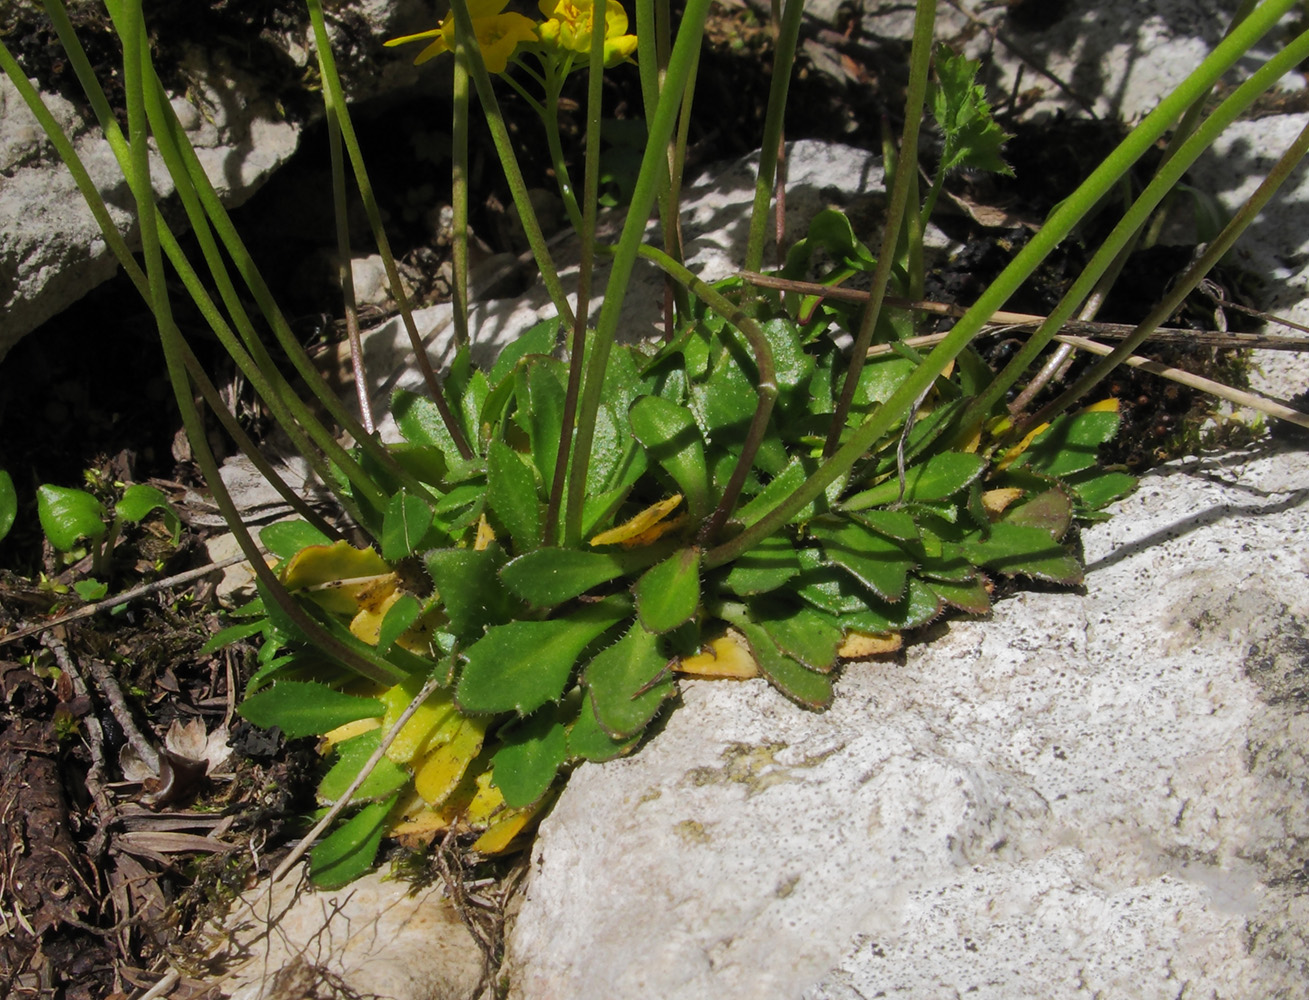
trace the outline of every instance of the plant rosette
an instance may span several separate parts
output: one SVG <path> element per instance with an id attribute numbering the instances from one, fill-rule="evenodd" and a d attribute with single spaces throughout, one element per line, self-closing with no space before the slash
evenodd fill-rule
<path id="1" fill-rule="evenodd" d="M 445 682 L 412 716 L 352 800 L 354 811 L 312 855 L 319 884 L 344 884 L 371 866 L 385 834 L 420 843 L 451 827 L 474 834 L 473 849 L 489 855 L 512 847 L 576 764 L 629 754 L 676 692 L 678 676 L 761 677 L 808 710 L 827 707 L 840 662 L 898 648 L 902 635 L 949 612 L 985 614 L 997 579 L 1018 576 L 1075 586 L 1083 578 L 1071 531 L 1135 485 L 1132 477 L 1096 466 L 1096 448 L 1114 435 L 1119 418 L 1111 401 L 1060 418 L 1006 450 L 951 447 L 951 420 L 989 374 L 980 358 L 966 354 L 924 401 L 911 424 L 889 433 L 845 479 L 736 559 L 710 566 L 702 527 L 727 490 L 756 410 L 758 372 L 740 333 L 707 310 L 665 346 L 617 348 L 609 365 L 587 485 L 581 545 L 555 545 L 563 526 L 547 526 L 549 472 L 555 465 L 569 364 L 554 356 L 562 325 L 547 320 L 514 342 L 484 371 L 459 353 L 444 391 L 477 455 L 462 459 L 430 399 L 401 390 L 391 404 L 403 440 L 392 452 L 431 492 L 395 488 L 376 521 L 377 551 L 332 541 L 301 521 L 264 530 L 285 587 L 343 642 L 390 665 L 399 682 L 388 688 L 330 668 L 271 601 L 258 599 L 210 647 L 260 633 L 260 665 L 239 712 L 258 726 L 279 726 L 288 737 L 319 736 L 332 761 L 318 789 L 324 807 L 335 802 L 428 676 Z M 818 464 L 841 373 L 833 339 L 779 315 L 759 323 L 776 361 L 777 403 L 722 537 L 747 529 L 800 485 Z M 859 422 L 913 371 L 914 360 L 885 354 L 865 365 L 849 420 Z"/>

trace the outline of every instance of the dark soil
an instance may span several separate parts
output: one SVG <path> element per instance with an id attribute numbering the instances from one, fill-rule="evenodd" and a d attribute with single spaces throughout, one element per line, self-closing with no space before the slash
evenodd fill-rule
<path id="1" fill-rule="evenodd" d="M 200 650 L 219 622 L 206 584 L 156 593 L 125 608 L 0 647 L 0 992 L 9 997 L 105 998 L 148 986 L 189 929 L 277 862 L 313 801 L 313 750 L 241 727 L 230 711 L 250 667 L 251 651 L 238 646 L 214 655 Z M 31 497 L 40 483 L 90 487 L 110 500 L 128 482 L 155 482 L 187 512 L 186 487 L 200 485 L 183 444 L 151 317 L 125 281 L 112 281 L 24 340 L 0 366 L 0 459 L 25 499 L 13 532 L 0 545 L 0 635 L 81 603 L 66 588 L 86 575 L 86 563 L 65 565 L 43 543 Z M 311 129 L 298 157 L 236 216 L 298 333 L 309 343 L 339 341 L 344 326 L 322 262 L 334 246 L 324 137 Z M 443 294 L 440 266 L 449 258 L 434 209 L 448 203 L 448 138 L 429 105 L 392 101 L 356 112 L 398 255 L 413 269 L 428 300 Z M 807 57 L 793 86 L 788 138 L 816 137 L 878 148 L 883 116 L 893 117 L 902 100 L 904 49 L 834 30 L 809 39 L 843 75 L 819 73 Z M 714 21 L 702 66 L 687 171 L 756 148 L 768 93 L 769 32 L 743 12 Z M 1010 119 L 1008 155 L 1018 179 L 961 176 L 952 183 L 957 195 L 1037 220 L 1074 188 L 1095 158 L 1120 138 L 1113 123 L 1065 121 L 1033 131 Z M 118 759 L 126 737 L 91 664 L 106 665 L 140 730 L 158 747 L 172 722 L 199 722 L 210 732 L 230 722 L 236 772 L 223 778 L 179 773 L 167 789 L 123 781 Z M 1111 388 L 1124 402 L 1125 430 L 1111 458 L 1141 469 L 1183 445 L 1194 446 L 1202 403 L 1188 391 L 1126 373 Z M 946 301 L 967 303 L 1029 237 L 1027 228 L 989 229 L 958 213 L 942 224 L 969 248 L 933 274 L 932 291 Z M 206 5 L 148 4 L 156 44 L 165 53 L 175 33 L 200 29 L 228 40 L 253 37 L 264 23 L 285 23 L 302 5 L 262 0 L 232 0 Z M 204 564 L 203 529 L 190 528 L 176 547 L 150 522 L 125 534 L 115 555 L 114 591 Z M 1189 250 L 1135 260 L 1102 318 L 1129 323 L 1141 319 L 1161 287 L 1189 263 Z M 1039 313 L 1048 311 L 1100 235 L 1092 228 L 1050 261 L 1009 307 Z M 19 56 L 62 88 L 70 74 L 39 22 L 10 19 Z M 503 188 L 480 189 L 472 226 L 489 251 L 515 249 Z M 522 112 L 510 122 L 531 185 L 552 185 L 538 122 Z M 607 115 L 629 121 L 641 106 L 636 72 L 624 67 L 606 77 Z M 1164 356 L 1171 363 L 1239 380 L 1239 359 L 1208 349 Z M 80 25 L 102 66 L 114 58 L 104 22 L 87 13 Z M 1215 303 L 1197 296 L 1172 322 L 1213 328 Z M 494 156 L 486 136 L 475 133 L 473 177 L 492 177 Z M 230 377 L 228 391 L 255 432 L 262 416 Z M 1011 341 L 1001 334 L 979 343 L 995 364 L 1003 363 Z M 564 101 L 565 132 L 578 134 L 580 91 Z M 1014 4 L 1014 17 L 1041 17 L 1041 3 Z M 197 318 L 182 312 L 181 324 L 206 344 Z M 195 841 L 160 834 L 210 837 L 214 846 L 197 852 Z M 208 350 L 216 373 L 224 372 L 217 350 Z M 366 229 L 356 225 L 357 246 L 367 246 Z"/>

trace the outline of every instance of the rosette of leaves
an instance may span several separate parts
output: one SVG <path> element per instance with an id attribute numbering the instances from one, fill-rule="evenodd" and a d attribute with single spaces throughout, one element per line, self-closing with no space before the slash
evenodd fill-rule
<path id="1" fill-rule="evenodd" d="M 923 625 L 949 609 L 984 614 L 996 579 L 1016 575 L 1076 585 L 1083 570 L 1067 539 L 1072 525 L 1132 488 L 1132 477 L 1096 467 L 1096 448 L 1117 429 L 1117 413 L 1108 404 L 1062 418 L 993 457 L 976 441 L 952 444 L 953 419 L 990 375 L 981 360 L 969 354 L 931 389 L 910 423 L 888 434 L 850 474 L 737 559 L 710 566 L 709 546 L 754 524 L 798 488 L 818 464 L 841 373 L 833 340 L 782 315 L 758 323 L 773 359 L 778 390 L 771 416 L 734 507 L 713 538 L 703 533 L 738 465 L 758 404 L 755 358 L 734 326 L 707 311 L 659 349 L 620 348 L 609 365 L 587 479 L 582 545 L 560 546 L 561 526 L 548 524 L 550 475 L 562 436 L 568 365 L 555 356 L 558 322 L 542 324 L 508 347 L 489 370 L 476 369 L 461 353 L 446 384 L 447 399 L 476 455 L 462 459 L 431 400 L 404 391 L 392 407 L 403 438 L 394 455 L 432 490 L 423 495 L 396 487 L 377 528 L 377 549 L 358 549 L 294 521 L 263 532 L 287 588 L 340 639 L 393 672 L 392 688 L 361 680 L 297 641 L 295 625 L 262 601 L 216 643 L 258 632 L 266 639 L 242 714 L 292 736 L 323 735 L 334 759 L 318 791 L 325 806 L 339 794 L 424 680 L 435 673 L 445 684 L 410 720 L 358 797 L 357 810 L 315 852 L 315 878 L 330 885 L 345 882 L 369 866 L 385 831 L 413 838 L 454 825 L 480 835 L 473 847 L 489 853 L 508 847 L 576 761 L 604 761 L 631 751 L 676 691 L 678 670 L 718 673 L 706 661 L 734 655 L 799 705 L 820 710 L 832 701 L 834 673 L 851 637 L 888 636 Z M 849 420 L 856 423 L 881 404 L 918 363 L 915 357 L 887 354 L 865 365 Z"/>

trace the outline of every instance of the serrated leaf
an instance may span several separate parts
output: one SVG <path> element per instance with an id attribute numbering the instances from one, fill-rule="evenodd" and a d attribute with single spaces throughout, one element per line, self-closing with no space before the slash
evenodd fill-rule
<path id="1" fill-rule="evenodd" d="M 667 658 L 660 653 L 657 638 L 635 621 L 624 637 L 595 656 L 585 668 L 583 680 L 598 723 L 608 735 L 616 740 L 632 738 L 641 732 L 658 711 L 661 703 L 676 690 Z"/>
<path id="2" fill-rule="evenodd" d="M 165 494 L 157 488 L 146 484 L 134 484 L 126 489 L 115 507 L 115 512 L 125 520 L 132 523 L 138 523 L 155 510 L 159 510 L 175 544 L 180 536 L 181 521 Z"/>
<path id="3" fill-rule="evenodd" d="M 759 492 L 749 503 L 738 509 L 733 519 L 748 527 L 759 520 L 802 485 L 808 474 L 800 461 L 796 459 L 792 461 Z M 808 505 L 792 519 L 792 523 L 812 516 L 813 504 Z"/>
<path id="4" fill-rule="evenodd" d="M 978 577 L 963 583 L 953 583 L 941 581 L 924 581 L 926 587 L 946 604 L 971 614 L 987 614 L 991 609 L 990 596 L 983 580 Z"/>
<path id="5" fill-rule="evenodd" d="M 493 385 L 498 385 L 511 375 L 515 367 L 524 356 L 534 354 L 548 355 L 553 353 L 563 322 L 557 317 L 550 317 L 534 325 L 516 337 L 503 348 L 489 372 L 489 382 Z"/>
<path id="6" fill-rule="evenodd" d="M 516 551 L 523 552 L 536 548 L 540 544 L 541 524 L 541 513 L 537 495 L 535 477 L 515 451 L 501 441 L 491 441 L 487 456 L 487 501 L 493 523 L 513 539 Z"/>
<path id="7" fill-rule="evenodd" d="M 12 478 L 8 472 L 0 469 L 0 541 L 4 538 L 12 528 L 17 512 L 17 497 Z"/>
<path id="8" fill-rule="evenodd" d="M 564 618 L 544 621 L 517 621 L 489 628 L 484 636 L 465 650 L 465 665 L 456 688 L 456 700 L 463 711 L 471 713 L 515 712 L 524 716 L 561 697 L 584 648 L 631 611 L 620 602 L 607 601 L 577 608 Z"/>
<path id="9" fill-rule="evenodd" d="M 866 527 L 851 521 L 844 520 L 837 522 L 813 522 L 810 527 L 811 534 L 821 544 L 826 560 L 844 569 L 882 598 L 893 602 L 899 600 L 904 592 L 909 572 L 914 568 L 913 560 L 903 547 Z"/>
<path id="10" fill-rule="evenodd" d="M 757 625 L 741 622 L 736 626 L 744 637 L 764 676 L 770 683 L 790 699 L 803 707 L 814 709 L 822 709 L 830 705 L 833 695 L 832 681 L 829 676 L 809 669 L 782 653 L 773 642 L 765 630 Z"/>
<path id="11" fill-rule="evenodd" d="M 454 714 L 443 729 L 443 739 L 414 763 L 415 790 L 431 806 L 439 805 L 459 787 L 472 763 L 482 749 L 488 720 L 464 717 Z"/>
<path id="12" fill-rule="evenodd" d="M 1099 447 L 1116 436 L 1120 421 L 1116 406 L 1110 408 L 1104 404 L 1096 404 L 1075 414 L 1064 415 L 1035 435 L 1026 449 L 1012 461 L 1014 467 L 1026 466 L 1045 475 L 1062 477 L 1088 469 L 1096 464 Z"/>
<path id="13" fill-rule="evenodd" d="M 930 502 L 950 497 L 979 477 L 986 467 L 985 460 L 976 455 L 954 452 L 945 452 L 931 457 L 921 463 L 906 469 L 904 501 Z M 841 504 L 842 509 L 854 511 L 896 503 L 900 498 L 900 485 L 898 476 L 894 476 L 879 484 L 857 494 Z"/>
<path id="14" fill-rule="evenodd" d="M 317 794 L 320 801 L 328 805 L 336 802 L 354 780 L 380 744 L 383 732 L 380 727 L 336 744 L 337 759 L 319 783 Z M 352 801 L 362 803 L 390 797 L 406 786 L 410 779 L 409 772 L 384 755 L 352 796 Z"/>
<path id="15" fill-rule="evenodd" d="M 700 599 L 700 549 L 686 548 L 675 553 L 645 572 L 634 587 L 639 618 L 647 630 L 657 634 L 672 630 L 690 619 L 696 612 Z"/>
<path id="16" fill-rule="evenodd" d="M 944 135 L 942 166 L 945 172 L 967 167 L 1011 175 L 1011 171 L 1000 156 L 1000 148 L 1008 137 L 994 121 L 984 88 L 975 82 L 980 64 L 954 53 L 945 45 L 937 48 L 935 63 L 937 82 L 931 87 L 930 98 L 933 115 Z"/>
<path id="17" fill-rule="evenodd" d="M 910 576 L 904 599 L 894 604 L 886 602 L 872 595 L 863 607 L 842 614 L 838 621 L 843 630 L 878 634 L 903 631 L 926 624 L 939 616 L 942 609 L 941 599 L 922 581 L 915 576 Z"/>
<path id="18" fill-rule="evenodd" d="M 763 629 L 783 653 L 812 670 L 822 673 L 829 673 L 836 664 L 836 652 L 842 641 L 842 631 L 836 618 L 805 605 L 773 601 L 753 602 L 749 605 L 751 619 Z"/>
<path id="19" fill-rule="evenodd" d="M 1025 503 L 1007 510 L 1002 519 L 1007 524 L 1039 528 L 1044 531 L 1055 541 L 1061 540 L 1071 526 L 1073 510 L 1071 500 L 1063 490 L 1054 488 L 1042 492 Z"/>
<path id="20" fill-rule="evenodd" d="M 401 594 L 386 612 L 379 627 L 377 646 L 379 653 L 385 653 L 399 637 L 403 635 L 417 620 L 422 612 L 422 604 L 411 594 Z"/>
<path id="21" fill-rule="evenodd" d="M 393 562 L 409 557 L 415 553 L 419 544 L 431 526 L 433 519 L 433 511 L 426 501 L 402 489 L 391 497 L 383 521 L 381 539 L 382 558 Z"/>
<path id="22" fill-rule="evenodd" d="M 561 603 L 622 575 L 629 570 L 631 561 L 613 553 L 554 548 L 544 548 L 522 555 L 508 562 L 499 573 L 506 588 L 536 607 L 548 607 Z"/>
<path id="23" fill-rule="evenodd" d="M 312 546 L 326 546 L 331 544 L 331 540 L 318 529 L 306 521 L 297 519 L 277 522 L 264 527 L 259 533 L 259 538 L 264 547 L 282 559 L 289 559 L 303 549 Z"/>
<path id="24" fill-rule="evenodd" d="M 855 515 L 853 519 L 880 534 L 898 542 L 917 542 L 920 536 L 918 527 L 912 515 L 905 511 L 893 510 L 868 510 Z"/>
<path id="25" fill-rule="evenodd" d="M 633 432 L 649 453 L 672 477 L 686 498 L 692 520 L 699 521 L 708 510 L 709 483 L 702 435 L 690 410 L 657 396 L 645 396 L 636 401 L 629 412 Z"/>
<path id="26" fill-rule="evenodd" d="M 1022 575 L 1069 585 L 1082 583 L 1084 570 L 1078 560 L 1072 557 L 1064 546 L 1052 540 L 1049 534 L 1040 528 L 1001 523 L 992 524 L 989 537 L 985 539 L 974 537 L 963 542 L 962 549 L 966 557 L 976 565 L 986 567 L 1007 575 Z"/>
<path id="27" fill-rule="evenodd" d="M 514 419 L 528 435 L 534 465 L 544 479 L 553 476 L 558 450 L 563 439 L 563 421 L 566 393 L 562 362 L 550 358 L 535 357 L 515 373 L 518 410 Z"/>
<path id="28" fill-rule="evenodd" d="M 271 687 L 246 698 L 238 708 L 238 714 L 259 728 L 279 727 L 288 738 L 293 739 L 311 735 L 321 735 L 351 721 L 382 716 L 385 707 L 380 700 L 349 695 L 318 683 L 280 680 Z"/>
<path id="29" fill-rule="evenodd" d="M 105 597 L 108 592 L 108 586 L 105 582 L 92 579 L 85 579 L 72 583 L 73 589 L 81 599 L 88 602 L 97 601 Z"/>
<path id="30" fill-rule="evenodd" d="M 397 391 L 392 398 L 391 409 L 401 434 L 409 444 L 434 446 L 444 454 L 449 462 L 462 461 L 461 456 L 453 438 L 446 426 L 435 403 L 431 400 L 404 389 Z M 451 378 L 447 380 L 447 388 L 453 388 L 455 379 Z"/>
<path id="31" fill-rule="evenodd" d="M 345 886 L 373 867 L 389 814 L 395 802 L 395 798 L 367 805 L 314 848 L 310 856 L 311 882 L 321 889 L 333 889 Z"/>
<path id="32" fill-rule="evenodd" d="M 504 562 L 504 555 L 497 543 L 483 550 L 465 549 L 436 549 L 426 554 L 425 561 L 438 592 L 454 633 L 464 640 L 479 635 L 485 627 L 509 620 L 517 609 L 517 603 L 501 582 L 499 572 Z"/>
<path id="33" fill-rule="evenodd" d="M 1120 472 L 1103 472 L 1088 470 L 1081 475 L 1065 479 L 1065 483 L 1072 489 L 1080 503 L 1092 510 L 1097 510 L 1130 493 L 1136 488 L 1138 481 L 1136 477 Z"/>
<path id="34" fill-rule="evenodd" d="M 793 541 L 786 534 L 775 534 L 764 539 L 733 562 L 722 584 L 731 592 L 741 596 L 751 596 L 775 590 L 788 582 L 800 573 L 800 565 L 796 555 Z"/>
<path id="35" fill-rule="evenodd" d="M 47 538 L 55 549 L 62 552 L 70 550 L 82 539 L 100 539 L 106 532 L 107 512 L 99 500 L 85 491 L 46 484 L 37 488 L 37 504 L 40 523 Z"/>
<path id="36" fill-rule="evenodd" d="M 615 739 L 599 724 L 591 698 L 587 697 L 582 700 L 578 717 L 568 729 L 568 754 L 570 758 L 601 762 L 614 759 L 631 751 L 640 739 L 639 735 L 626 739 Z"/>
<path id="37" fill-rule="evenodd" d="M 567 735 L 564 725 L 552 707 L 546 707 L 515 723 L 501 727 L 497 735 L 502 744 L 492 757 L 493 771 L 492 780 L 501 791 L 508 807 L 520 808 L 532 805 L 548 791 L 567 755 Z"/>

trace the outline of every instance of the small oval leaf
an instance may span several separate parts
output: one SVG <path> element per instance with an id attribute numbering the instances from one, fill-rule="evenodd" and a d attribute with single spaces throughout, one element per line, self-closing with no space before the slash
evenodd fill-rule
<path id="1" fill-rule="evenodd" d="M 70 551 L 82 538 L 99 539 L 106 533 L 107 512 L 99 500 L 85 491 L 46 484 L 37 488 L 38 515 L 42 528 L 51 544 L 58 551 Z"/>

